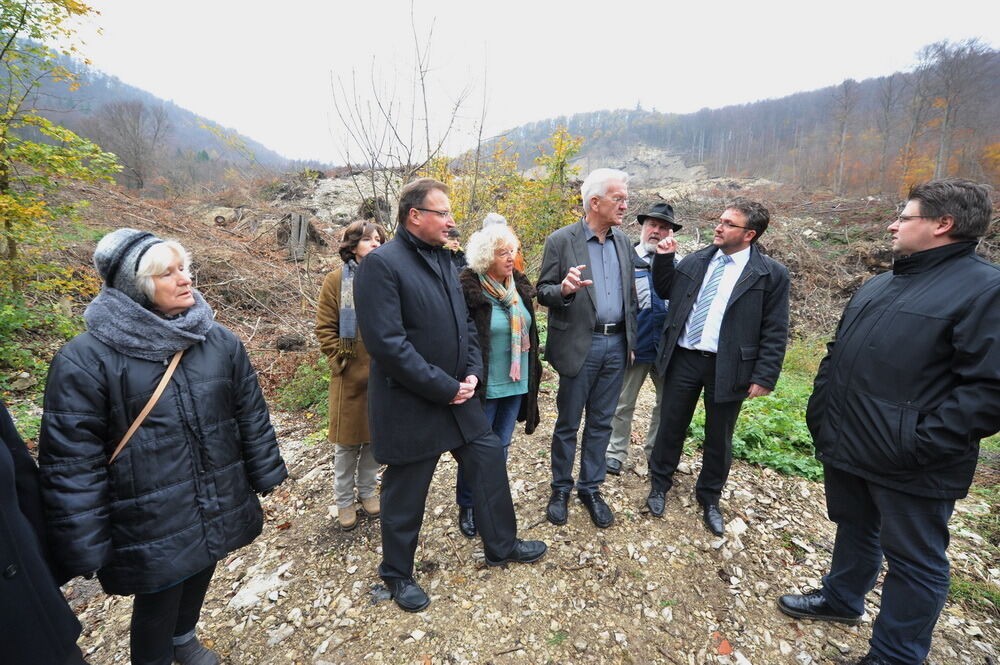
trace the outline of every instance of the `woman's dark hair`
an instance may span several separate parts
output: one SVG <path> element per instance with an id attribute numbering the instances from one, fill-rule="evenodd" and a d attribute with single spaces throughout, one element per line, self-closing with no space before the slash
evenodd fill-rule
<path id="1" fill-rule="evenodd" d="M 355 254 L 358 244 L 363 238 L 377 235 L 380 243 L 385 243 L 387 238 L 384 228 L 380 225 L 371 221 L 357 220 L 348 225 L 344 231 L 339 249 L 339 254 L 345 264 L 355 258 Z"/>

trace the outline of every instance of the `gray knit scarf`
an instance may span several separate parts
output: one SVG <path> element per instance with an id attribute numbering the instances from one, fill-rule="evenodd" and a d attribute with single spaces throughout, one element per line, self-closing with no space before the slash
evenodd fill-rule
<path id="1" fill-rule="evenodd" d="M 213 311 L 198 291 L 192 290 L 196 304 L 178 316 L 165 318 L 150 310 L 143 307 L 122 292 L 106 285 L 83 313 L 88 331 L 98 339 L 126 356 L 153 361 L 165 361 L 177 351 L 186 349 L 204 340 L 214 321 Z"/>

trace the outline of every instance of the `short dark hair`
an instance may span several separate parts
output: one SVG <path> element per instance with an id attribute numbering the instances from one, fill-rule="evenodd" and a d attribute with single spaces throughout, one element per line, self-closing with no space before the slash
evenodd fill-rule
<path id="1" fill-rule="evenodd" d="M 386 243 L 386 232 L 382 226 L 371 221 L 363 220 L 358 220 L 351 223 L 345 228 L 339 248 L 339 254 L 342 260 L 346 263 L 356 258 L 355 254 L 358 245 L 361 240 L 366 237 L 371 237 L 377 234 L 380 243 Z"/>
<path id="2" fill-rule="evenodd" d="M 921 216 L 936 217 L 951 216 L 954 221 L 954 227 L 948 236 L 955 240 L 977 240 L 986 234 L 993 212 L 989 186 L 961 178 L 947 178 L 949 179 L 934 180 L 911 187 L 907 199 L 919 202 Z"/>
<path id="3" fill-rule="evenodd" d="M 738 197 L 730 202 L 726 209 L 734 209 L 742 213 L 746 218 L 747 230 L 752 230 L 756 232 L 754 237 L 751 240 L 751 244 L 756 242 L 765 232 L 769 226 L 770 217 L 768 209 L 758 202 L 753 201 L 744 197 Z"/>
<path id="4" fill-rule="evenodd" d="M 420 178 L 405 185 L 401 193 L 398 209 L 397 223 L 399 227 L 405 228 L 405 223 L 411 209 L 421 206 L 429 193 L 435 189 L 447 194 L 449 190 L 446 184 L 431 178 Z"/>

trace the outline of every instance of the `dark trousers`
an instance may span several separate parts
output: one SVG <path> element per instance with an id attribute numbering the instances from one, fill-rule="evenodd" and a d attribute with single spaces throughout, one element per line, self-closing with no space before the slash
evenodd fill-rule
<path id="1" fill-rule="evenodd" d="M 402 465 L 388 465 L 383 475 L 380 515 L 383 557 L 378 573 L 384 580 L 409 578 L 413 576 L 414 557 L 424 514 L 427 494 L 439 457 L 435 456 L 418 462 Z M 516 537 L 516 520 L 507 477 L 504 449 L 496 435 L 489 431 L 478 438 L 452 450 L 452 454 L 462 465 L 466 478 L 472 489 L 477 528 L 482 539 L 486 554 L 493 559 L 502 559 L 509 555 L 514 548 Z"/>
<path id="2" fill-rule="evenodd" d="M 557 419 L 554 427 L 551 448 L 552 489 L 557 490 L 572 490 L 574 483 L 572 473 L 576 449 L 576 441 L 581 419 L 586 411 L 585 423 L 580 444 L 580 469 L 576 486 L 579 492 L 592 492 L 598 490 L 606 475 L 606 453 L 612 429 L 611 423 L 623 383 L 626 364 L 627 342 L 623 333 L 608 336 L 595 333 L 592 338 L 591 347 L 580 371 L 575 377 L 560 376 L 557 398 Z"/>
<path id="3" fill-rule="evenodd" d="M 677 346 L 673 353 L 662 382 L 662 397 L 660 423 L 649 466 L 652 489 L 666 492 L 672 487 L 674 474 L 679 463 L 688 429 L 699 397 L 703 390 L 706 415 L 702 467 L 696 485 L 696 498 L 701 505 L 718 504 L 722 490 L 728 478 L 732 459 L 732 436 L 743 401 L 715 402 L 716 358 Z"/>
<path id="4" fill-rule="evenodd" d="M 928 654 L 934 626 L 947 598 L 950 580 L 946 552 L 949 542 L 948 522 L 954 507 L 954 500 L 925 498 L 907 494 L 878 485 L 853 474 L 824 465 L 828 518 L 838 525 L 830 573 L 823 578 L 823 595 L 830 605 L 839 612 L 859 615 L 863 613 L 865 596 L 874 586 L 881 568 L 883 553 L 888 563 L 888 570 L 883 582 L 881 608 L 873 627 L 870 650 L 893 665 L 920 665 Z"/>
<path id="5" fill-rule="evenodd" d="M 523 396 L 519 394 L 506 397 L 484 400 L 484 411 L 493 431 L 503 448 L 505 463 L 509 456 L 510 443 Z M 469 508 L 474 506 L 473 492 L 466 477 L 462 463 L 459 459 L 456 484 L 456 501 L 459 506 Z"/>
<path id="6" fill-rule="evenodd" d="M 131 620 L 130 641 L 132 665 L 171 665 L 173 661 L 173 638 L 194 631 L 215 568 L 214 564 L 181 582 L 158 592 L 135 595 Z"/>

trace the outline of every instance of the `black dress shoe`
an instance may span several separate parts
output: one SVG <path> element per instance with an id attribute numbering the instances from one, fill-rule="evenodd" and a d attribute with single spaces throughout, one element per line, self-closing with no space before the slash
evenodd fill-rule
<path id="1" fill-rule="evenodd" d="M 461 532 L 466 538 L 474 538 L 477 534 L 477 530 L 474 515 L 474 509 L 470 507 L 459 506 L 458 524 Z"/>
<path id="2" fill-rule="evenodd" d="M 393 599 L 400 608 L 408 612 L 419 612 L 426 608 L 430 603 L 430 599 L 421 587 L 411 578 L 399 579 L 386 580 L 386 585 L 390 592 Z"/>
<path id="3" fill-rule="evenodd" d="M 703 520 L 707 529 L 717 536 L 722 536 L 724 533 L 724 520 L 719 508 L 716 504 L 703 505 Z"/>
<path id="4" fill-rule="evenodd" d="M 876 655 L 870 653 L 857 661 L 856 665 L 891 665 L 889 662 Z"/>
<path id="5" fill-rule="evenodd" d="M 486 563 L 491 566 L 498 566 L 503 565 L 509 562 L 520 563 L 532 563 L 542 558 L 547 550 L 547 546 L 544 542 L 536 540 L 525 540 L 517 539 L 513 549 L 510 554 L 503 558 L 498 560 L 491 559 L 487 553 L 485 556 Z"/>
<path id="6" fill-rule="evenodd" d="M 569 490 L 553 490 L 548 503 L 546 511 L 546 516 L 548 521 L 556 525 L 562 525 L 567 522 L 568 508 L 568 502 Z"/>
<path id="7" fill-rule="evenodd" d="M 595 525 L 600 528 L 606 528 L 612 525 L 614 521 L 614 516 L 609 506 L 607 505 L 599 491 L 592 492 L 578 492 L 578 496 L 581 502 L 585 505 L 589 512 L 592 520 Z"/>
<path id="8" fill-rule="evenodd" d="M 665 492 L 655 490 L 651 490 L 647 498 L 646 503 L 651 515 L 655 517 L 662 517 L 665 509 Z"/>
<path id="9" fill-rule="evenodd" d="M 606 458 L 606 467 L 607 473 L 612 474 L 610 475 L 620 476 L 622 469 L 622 464 L 619 460 L 612 458 Z"/>
<path id="10" fill-rule="evenodd" d="M 854 615 L 844 615 L 834 611 L 819 590 L 814 590 L 801 595 L 796 594 L 782 595 L 777 602 L 779 609 L 784 613 L 792 617 L 819 620 L 832 621 L 854 626 L 861 623 L 861 617 Z M 881 659 L 873 660 L 862 659 L 858 664 L 873 665 L 879 665 L 882 661 Z"/>

